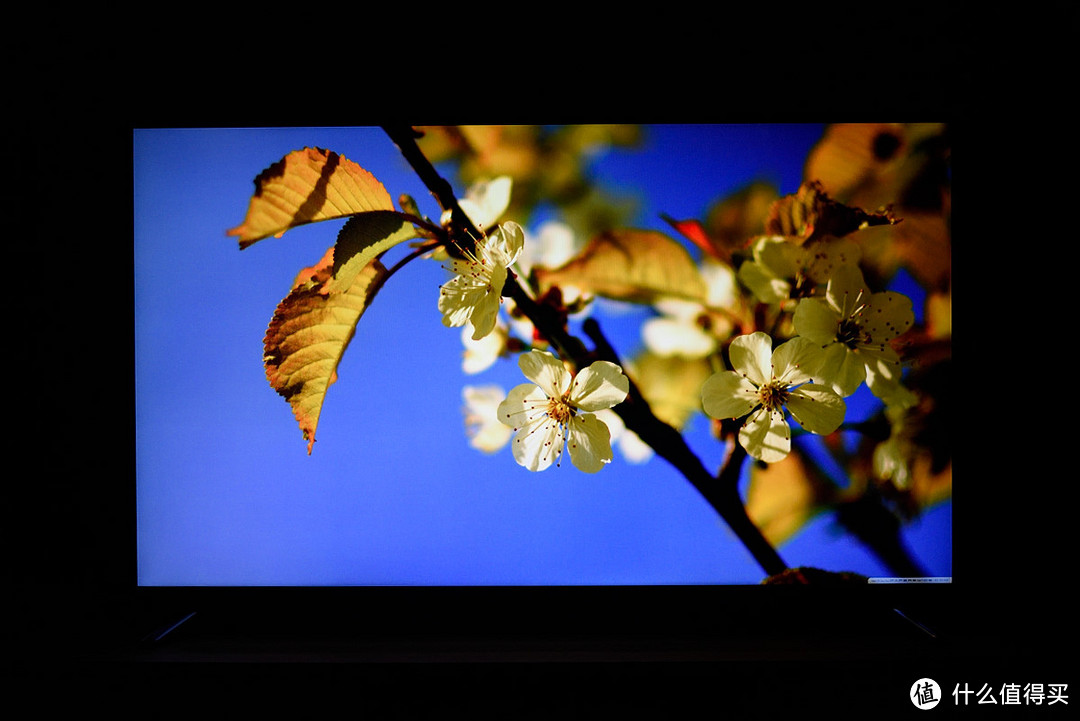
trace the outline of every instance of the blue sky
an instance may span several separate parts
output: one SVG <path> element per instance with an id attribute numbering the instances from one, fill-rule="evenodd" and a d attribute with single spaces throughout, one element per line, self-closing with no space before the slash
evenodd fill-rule
<path id="1" fill-rule="evenodd" d="M 506 452 L 487 457 L 468 445 L 462 424 L 461 389 L 465 383 L 497 383 L 508 389 L 524 380 L 512 359 L 476 377 L 460 370 L 460 331 L 443 327 L 436 306 L 437 288 L 448 276 L 436 262 L 412 262 L 389 281 L 361 321 L 324 405 L 314 450 L 310 457 L 287 403 L 268 386 L 262 368 L 262 337 L 272 313 L 300 268 L 313 264 L 334 241 L 340 222 L 313 224 L 242 250 L 224 232 L 243 221 L 256 174 L 291 151 L 309 145 L 335 150 L 372 172 L 395 197 L 408 192 L 434 217 L 439 209 L 378 128 L 184 129 L 136 129 L 133 138 L 138 543 L 140 583 L 146 585 L 599 584 L 759 583 L 763 572 L 691 486 L 661 459 L 640 466 L 617 462 L 595 475 L 582 474 L 568 464 L 536 474 L 521 469 Z M 773 180 L 785 194 L 799 187 L 802 161 L 823 127 L 750 125 L 725 128 L 674 126 L 650 128 L 642 149 L 613 151 L 596 159 L 595 169 L 604 185 L 642 197 L 638 226 L 668 231 L 659 214 L 699 219 L 714 200 L 757 177 Z M 779 550 L 788 563 L 885 576 L 876 559 L 836 531 L 824 516 Z M 951 505 L 945 504 L 907 531 L 908 544 L 933 575 L 951 575 Z M 689 428 L 690 445 L 714 468 L 721 454 L 700 418 Z M 620 350 L 635 341 L 632 327 L 612 332 Z"/>

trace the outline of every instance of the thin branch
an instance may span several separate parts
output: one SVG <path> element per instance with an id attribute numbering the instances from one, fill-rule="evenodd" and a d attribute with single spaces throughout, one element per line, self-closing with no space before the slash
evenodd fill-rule
<path id="1" fill-rule="evenodd" d="M 425 245 L 421 245 L 408 254 L 399 259 L 387 272 L 386 279 L 388 279 L 408 263 L 417 258 L 431 252 L 432 248 Z"/>
<path id="2" fill-rule="evenodd" d="M 680 432 L 656 417 L 632 380 L 628 399 L 614 408 L 629 428 L 681 473 L 725 521 L 768 575 L 775 575 L 787 569 L 787 565 L 750 519 L 738 494 L 737 479 L 746 454 L 737 447 L 730 457 L 719 480 L 708 472 L 686 443 Z M 503 294 L 512 299 L 533 324 L 558 350 L 561 356 L 581 368 L 598 359 L 619 363 L 618 356 L 604 337 L 594 319 L 586 319 L 584 329 L 596 348 L 590 353 L 579 339 L 568 333 L 563 322 L 553 310 L 536 302 L 525 290 L 515 277 L 508 277 Z M 442 178 L 416 145 L 416 133 L 408 126 L 383 126 L 386 132 L 396 144 L 443 209 L 452 211 L 452 224 L 460 217 L 461 227 L 479 235 L 466 215 L 461 211 L 450 184 Z"/>
<path id="3" fill-rule="evenodd" d="M 451 211 L 451 237 L 465 236 L 475 238 L 482 235 L 459 205 L 451 184 L 442 177 L 419 148 L 416 141 L 421 135 L 409 125 L 387 125 L 381 127 L 400 150 L 406 160 L 435 198 L 442 209 Z M 465 232 L 458 234 L 454 233 L 455 228 Z"/>
<path id="4" fill-rule="evenodd" d="M 719 514 L 769 575 L 775 575 L 787 569 L 787 565 L 749 517 L 738 493 L 738 479 L 747 456 L 744 448 L 736 443 L 718 477 L 714 477 L 703 465 L 697 455 L 690 449 L 681 433 L 668 424 L 656 417 L 636 386 L 631 379 L 628 399 L 614 408 L 627 426 L 653 448 L 655 452 L 674 466 Z M 596 320 L 588 317 L 582 327 L 596 346 L 596 354 L 599 359 L 619 363 L 618 357 L 602 333 Z"/>

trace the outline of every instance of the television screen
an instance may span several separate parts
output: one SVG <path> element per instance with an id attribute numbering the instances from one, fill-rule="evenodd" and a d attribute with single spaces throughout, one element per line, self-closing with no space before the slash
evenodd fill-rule
<path id="1" fill-rule="evenodd" d="M 740 124 L 720 125 L 421 127 L 414 148 L 447 185 L 467 219 L 449 213 L 402 138 L 381 127 L 137 128 L 133 133 L 137 578 L 139 587 L 500 587 L 756 585 L 796 574 L 873 582 L 948 582 L 952 576 L 951 454 L 944 425 L 951 337 L 948 130 L 936 124 Z M 643 429 L 618 411 L 631 405 L 658 423 Z M 745 508 L 746 528 L 728 522 Z M 570 391 L 570 377 L 592 381 Z"/>

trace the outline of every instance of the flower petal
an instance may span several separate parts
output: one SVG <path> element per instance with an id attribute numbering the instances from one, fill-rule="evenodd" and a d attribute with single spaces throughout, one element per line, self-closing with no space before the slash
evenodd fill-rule
<path id="1" fill-rule="evenodd" d="M 477 207 L 477 216 L 470 215 L 470 219 L 482 230 L 492 225 L 505 212 L 509 205 L 513 179 L 509 176 L 500 176 L 493 179 L 475 184 L 467 190 L 467 196 Z"/>
<path id="2" fill-rule="evenodd" d="M 497 414 L 499 421 L 508 426 L 519 428 L 532 422 L 536 419 L 547 415 L 548 398 L 541 388 L 531 383 L 526 383 L 514 387 L 502 402 L 498 405 Z"/>
<path id="3" fill-rule="evenodd" d="M 504 268 L 513 264 L 521 253 L 524 246 L 524 231 L 520 225 L 512 221 L 508 221 L 498 226 L 487 239 L 486 249 L 492 259 Z"/>
<path id="4" fill-rule="evenodd" d="M 739 268 L 737 272 L 738 279 L 752 292 L 756 299 L 763 303 L 770 304 L 777 304 L 789 298 L 791 291 L 791 286 L 790 282 L 771 273 L 757 261 L 747 260 Z"/>
<path id="5" fill-rule="evenodd" d="M 797 336 L 778 346 L 772 356 L 773 372 L 775 379 L 789 386 L 798 385 L 810 381 L 823 361 L 823 356 L 821 345 L 803 336 Z"/>
<path id="6" fill-rule="evenodd" d="M 717 419 L 737 418 L 747 414 L 759 403 L 758 388 L 750 381 L 733 371 L 720 371 L 707 379 L 703 384 L 701 389 L 703 409 L 711 417 Z"/>
<path id="7" fill-rule="evenodd" d="M 735 273 L 729 265 L 706 258 L 702 261 L 700 271 L 707 285 L 707 305 L 711 308 L 731 308 L 736 302 L 738 292 L 736 284 Z"/>
<path id="8" fill-rule="evenodd" d="M 846 405 L 843 399 L 827 386 L 813 384 L 806 384 L 792 391 L 788 397 L 786 406 L 796 420 L 805 430 L 819 434 L 829 434 L 836 430 L 843 421 L 846 411 Z"/>
<path id="9" fill-rule="evenodd" d="M 551 465 L 561 454 L 564 444 L 563 427 L 544 414 L 519 429 L 512 443 L 513 456 L 519 464 L 531 471 L 542 471 Z"/>
<path id="10" fill-rule="evenodd" d="M 613 456 L 610 440 L 610 432 L 607 426 L 592 413 L 578 414 L 570 420 L 567 444 L 573 466 L 586 473 L 595 473 L 611 462 Z"/>
<path id="11" fill-rule="evenodd" d="M 895 486 L 901 489 L 908 489 L 911 484 L 911 470 L 905 452 L 904 444 L 900 439 L 893 437 L 883 442 L 878 444 L 873 453 L 872 460 L 874 472 L 881 478 L 891 480 Z"/>
<path id="12" fill-rule="evenodd" d="M 786 279 L 794 278 L 802 268 L 806 254 L 803 248 L 794 244 L 782 236 L 770 236 L 759 239 L 755 244 L 752 251 L 754 259 L 775 276 Z"/>
<path id="13" fill-rule="evenodd" d="M 525 273 L 537 266 L 552 269 L 558 268 L 572 258 L 577 252 L 580 246 L 571 227 L 562 221 L 550 220 L 541 224 L 538 229 L 527 238 L 519 261 Z"/>
<path id="14" fill-rule="evenodd" d="M 501 301 L 501 293 L 506 277 L 506 268 L 497 264 L 492 270 L 491 279 L 489 285 L 476 293 L 472 310 L 469 319 L 474 329 L 473 340 L 480 340 L 489 334 L 494 328 L 496 324 Z"/>
<path id="15" fill-rule="evenodd" d="M 629 389 L 629 380 L 623 373 L 620 366 L 606 361 L 597 361 L 581 371 L 574 377 L 569 398 L 570 403 L 577 408 L 586 411 L 595 411 L 610 408 L 625 400 Z"/>
<path id="16" fill-rule="evenodd" d="M 503 447 L 509 441 L 513 430 L 499 421 L 497 410 L 505 396 L 503 389 L 495 385 L 479 386 L 466 386 L 462 390 L 466 431 L 471 446 L 486 453 L 492 453 Z"/>
<path id="17" fill-rule="evenodd" d="M 906 408 L 913 406 L 919 401 L 917 395 L 902 384 L 902 369 L 899 364 L 893 365 L 882 362 L 873 364 L 867 363 L 865 367 L 867 384 L 872 393 L 889 407 Z"/>
<path id="18" fill-rule="evenodd" d="M 569 387 L 571 380 L 571 376 L 562 363 L 549 352 L 534 350 L 523 354 L 519 358 L 519 366 L 526 377 L 538 385 L 546 393 L 549 398 L 561 398 Z"/>
<path id="19" fill-rule="evenodd" d="M 908 330 L 914 324 L 914 313 L 911 299 L 905 295 L 891 291 L 872 294 L 867 305 L 859 315 L 859 324 L 867 343 L 879 344 L 888 342 Z"/>
<path id="20" fill-rule="evenodd" d="M 845 344 L 837 342 L 826 346 L 823 350 L 823 360 L 814 373 L 814 382 L 830 387 L 843 398 L 852 395 L 866 378 L 866 370 L 865 359 L 861 353 L 852 351 Z"/>
<path id="21" fill-rule="evenodd" d="M 861 250 L 859 245 L 849 238 L 824 238 L 809 245 L 809 254 L 805 261 L 805 272 L 807 277 L 817 284 L 826 284 L 830 279 L 833 273 L 838 267 L 856 265 L 861 257 Z"/>
<path id="22" fill-rule="evenodd" d="M 477 286 L 465 275 L 457 275 L 441 287 L 438 303 L 438 308 L 443 314 L 443 324 L 449 327 L 457 327 L 465 325 L 471 318 L 476 305 L 484 295 L 483 288 Z"/>
<path id="23" fill-rule="evenodd" d="M 465 197 L 459 200 L 459 206 L 477 228 L 485 232 L 505 211 L 509 205 L 512 183 L 512 179 L 508 176 L 501 176 L 494 179 L 477 182 L 466 190 Z M 444 227 L 449 223 L 451 212 L 446 210 L 441 217 L 441 223 Z"/>
<path id="24" fill-rule="evenodd" d="M 789 426 L 781 411 L 768 411 L 762 408 L 747 420 L 739 434 L 739 442 L 751 456 L 766 463 L 773 463 L 784 459 L 790 451 L 791 445 Z"/>
<path id="25" fill-rule="evenodd" d="M 746 335 L 742 335 L 735 338 L 729 346 L 729 357 L 733 370 L 744 375 L 757 386 L 763 385 L 771 380 L 773 375 L 772 366 L 772 339 L 768 334 L 759 331 Z"/>
<path id="26" fill-rule="evenodd" d="M 437 307 L 443 314 L 443 324 L 449 327 L 458 327 L 470 322 L 474 329 L 472 339 L 478 340 L 486 336 L 495 326 L 501 301 L 501 292 L 507 276 L 506 266 L 486 258 L 488 253 L 484 250 L 485 263 L 474 260 L 453 260 L 450 269 L 456 276 L 442 285 Z"/>
<path id="27" fill-rule="evenodd" d="M 645 344 L 651 351 L 663 357 L 678 356 L 690 358 L 700 358 L 712 353 L 716 347 L 716 338 L 692 322 L 669 317 L 655 317 L 645 322 L 642 327 L 642 337 Z"/>
<path id="28" fill-rule="evenodd" d="M 619 438 L 617 444 L 622 455 L 628 462 L 636 464 L 644 463 L 651 459 L 655 454 L 654 449 L 643 441 L 636 433 L 627 429 Z"/>
<path id="29" fill-rule="evenodd" d="M 626 428 L 624 422 L 617 413 L 610 409 L 602 409 L 593 414 L 607 426 L 610 432 L 612 446 L 618 446 L 622 456 L 629 462 L 637 464 L 643 463 L 651 458 L 654 454 L 653 449 L 647 444 L 634 432 Z"/>
<path id="30" fill-rule="evenodd" d="M 859 344 L 856 349 L 856 354 L 866 366 L 868 370 L 879 368 L 878 372 L 891 377 L 895 372 L 899 372 L 901 361 L 899 354 L 889 344 L 881 344 L 865 345 Z M 886 367 L 895 368 L 895 371 L 886 369 Z"/>
<path id="31" fill-rule="evenodd" d="M 793 321 L 795 330 L 798 335 L 812 339 L 823 346 L 836 340 L 838 330 L 841 319 L 839 312 L 831 307 L 829 303 L 819 298 L 805 298 L 800 300 L 794 312 Z"/>
<path id="32" fill-rule="evenodd" d="M 509 335 L 505 327 L 497 322 L 495 331 L 478 340 L 472 340 L 472 330 L 463 327 L 462 337 L 463 351 L 462 369 L 466 374 L 475 375 L 489 368 L 501 357 L 505 350 Z"/>
<path id="33" fill-rule="evenodd" d="M 829 304 L 839 313 L 841 319 L 851 318 L 856 311 L 869 300 L 870 294 L 861 270 L 855 265 L 840 265 L 834 269 L 828 283 L 826 296 Z"/>

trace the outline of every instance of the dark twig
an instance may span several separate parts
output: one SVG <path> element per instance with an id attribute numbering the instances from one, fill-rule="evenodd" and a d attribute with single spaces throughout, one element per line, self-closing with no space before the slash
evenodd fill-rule
<path id="1" fill-rule="evenodd" d="M 736 443 L 718 478 L 709 473 L 678 431 L 668 424 L 656 417 L 632 380 L 628 399 L 614 408 L 629 429 L 633 431 L 659 455 L 673 465 L 720 515 L 768 574 L 774 575 L 785 570 L 787 565 L 749 517 L 738 493 L 738 477 L 747 456 L 743 447 Z M 618 357 L 602 333 L 594 318 L 584 320 L 583 329 L 595 345 L 598 358 L 618 363 Z"/>

